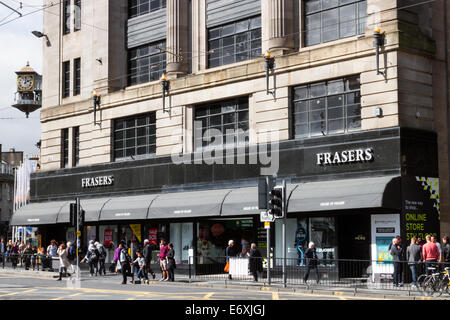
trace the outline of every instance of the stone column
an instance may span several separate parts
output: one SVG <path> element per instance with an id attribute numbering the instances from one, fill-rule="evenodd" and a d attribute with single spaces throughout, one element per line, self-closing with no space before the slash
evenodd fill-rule
<path id="1" fill-rule="evenodd" d="M 188 71 L 188 24 L 189 2 L 184 0 L 167 0 L 167 35 L 166 39 L 167 61 L 166 71 L 170 79 L 187 73 Z"/>
<path id="2" fill-rule="evenodd" d="M 281 52 L 292 50 L 294 49 L 294 1 L 290 0 L 268 0 L 268 4 L 262 7 L 263 11 L 263 16 L 268 19 L 269 23 L 265 25 L 269 32 L 265 32 L 269 39 L 267 48 L 270 52 L 281 50 Z"/>

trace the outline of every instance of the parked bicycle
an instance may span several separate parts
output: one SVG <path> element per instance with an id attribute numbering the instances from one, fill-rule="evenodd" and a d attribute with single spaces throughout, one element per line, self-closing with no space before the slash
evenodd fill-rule
<path id="1" fill-rule="evenodd" d="M 438 271 L 437 267 L 428 267 L 427 269 L 432 273 L 428 275 L 424 274 L 420 276 L 417 281 L 419 287 L 423 293 L 427 296 L 441 296 L 444 292 L 449 294 L 450 277 L 449 274 L 449 267 L 445 267 L 443 272 Z"/>

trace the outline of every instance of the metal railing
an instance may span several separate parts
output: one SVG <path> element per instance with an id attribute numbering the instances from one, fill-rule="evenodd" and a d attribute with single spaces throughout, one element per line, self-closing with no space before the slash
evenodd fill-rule
<path id="1" fill-rule="evenodd" d="M 271 259 L 270 268 L 270 283 L 267 277 L 267 258 L 256 258 L 252 261 L 248 258 L 230 258 L 229 265 L 229 272 L 225 272 L 226 257 L 218 257 L 208 263 L 202 263 L 201 257 L 193 257 L 191 262 L 189 279 L 199 281 L 226 281 L 230 283 L 237 282 L 255 282 L 254 274 L 250 270 L 252 265 L 252 270 L 259 265 L 258 282 L 265 285 L 273 284 L 291 286 L 321 287 L 361 289 L 369 289 L 417 291 L 421 289 L 412 285 L 412 274 L 409 262 L 396 262 L 395 269 L 398 276 L 398 286 L 394 282 L 394 262 L 382 262 L 367 260 L 355 260 L 337 259 L 319 260 L 311 265 L 296 259 L 287 259 L 286 266 L 286 283 L 283 283 L 282 258 Z M 415 264 L 417 278 L 422 274 L 426 273 L 426 266 L 424 262 L 419 262 Z M 450 265 L 449 263 L 436 263 L 437 269 L 442 270 Z"/>
<path id="2" fill-rule="evenodd" d="M 3 255 L 0 254 L 0 267 L 9 267 L 15 269 L 22 268 L 26 270 L 39 271 L 43 271 L 47 270 L 49 271 L 58 270 L 59 261 L 59 257 L 52 257 L 45 254 L 33 253 L 35 254 L 12 253 L 8 253 Z"/>

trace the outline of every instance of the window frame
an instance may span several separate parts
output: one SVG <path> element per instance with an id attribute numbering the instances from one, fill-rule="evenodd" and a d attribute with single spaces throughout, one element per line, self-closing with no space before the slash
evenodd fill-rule
<path id="1" fill-rule="evenodd" d="M 81 12 L 82 8 L 81 4 L 81 0 L 74 0 L 74 32 L 80 31 L 81 29 Z M 78 8 L 80 9 L 77 9 Z"/>
<path id="2" fill-rule="evenodd" d="M 303 7 L 303 18 L 304 22 L 303 24 L 304 34 L 303 38 L 305 47 L 307 47 L 320 44 L 347 38 L 360 35 L 365 33 L 365 29 L 367 25 L 367 0 L 348 0 L 351 2 L 342 3 L 342 0 L 336 0 L 337 4 L 333 6 L 323 9 L 323 0 L 319 0 L 319 9 L 313 10 L 311 12 L 307 12 L 307 1 L 304 2 Z M 324 33 L 323 30 L 328 26 L 324 26 L 324 21 L 323 17 L 324 13 L 328 13 L 334 10 L 337 10 L 337 25 L 329 25 L 337 30 L 337 39 L 323 40 Z M 309 32 L 316 30 L 318 28 L 308 29 L 307 20 L 308 22 L 308 17 L 320 14 L 320 23 L 319 32 L 315 31 L 314 35 L 318 34 L 320 39 L 317 43 L 316 41 L 309 43 L 308 40 Z M 341 9 L 353 5 L 355 5 L 354 13 L 356 18 L 348 21 L 341 21 L 341 17 L 340 13 Z M 341 29 L 344 24 L 349 22 L 353 22 L 352 26 L 355 26 L 355 33 L 350 35 L 345 35 L 341 36 Z M 360 7 L 363 3 L 365 7 L 365 16 L 360 16 L 361 11 Z M 362 23 L 364 23 L 364 28 L 362 28 Z"/>
<path id="3" fill-rule="evenodd" d="M 77 127 L 73 127 L 73 129 L 72 134 L 73 132 L 72 138 L 73 142 L 72 147 L 72 165 L 73 167 L 77 167 L 79 166 L 79 162 L 80 140 L 80 128 L 78 125 Z"/>
<path id="4" fill-rule="evenodd" d="M 167 1 L 165 0 L 128 0 L 128 19 L 134 18 L 139 16 L 167 8 Z M 151 4 L 156 2 L 160 3 L 157 6 L 152 9 Z M 137 4 L 133 4 L 134 1 Z M 144 8 L 147 7 L 147 9 Z"/>
<path id="5" fill-rule="evenodd" d="M 61 168 L 68 168 L 69 164 L 69 130 L 70 129 L 66 128 L 61 130 Z"/>
<path id="6" fill-rule="evenodd" d="M 63 98 L 67 98 L 70 97 L 70 78 L 71 74 L 70 65 L 70 60 L 63 62 L 62 75 L 63 80 L 62 83 L 62 96 Z"/>
<path id="7" fill-rule="evenodd" d="M 154 49 L 151 47 L 159 47 L 165 50 L 166 48 L 166 39 L 160 41 L 154 42 L 134 48 L 128 49 L 127 65 L 128 75 L 128 86 L 132 86 L 159 80 L 162 75 L 166 73 L 167 63 L 167 56 L 165 51 L 159 52 L 150 52 Z M 148 66 L 148 71 L 146 72 L 139 73 L 139 69 L 143 67 L 144 71 L 146 66 Z M 140 55 L 141 50 L 143 51 L 148 50 L 148 54 Z M 154 63 L 150 63 L 152 59 L 158 58 L 158 62 Z M 145 79 L 141 81 L 141 77 L 144 77 L 148 75 L 148 79 L 146 81 Z M 153 71 L 155 70 L 154 66 L 160 66 L 161 64 L 162 68 L 157 68 L 157 71 Z M 147 58 L 149 63 L 140 62 Z M 156 77 L 151 78 L 154 73 Z M 133 67 L 133 62 L 135 62 L 135 66 Z"/>
<path id="8" fill-rule="evenodd" d="M 211 118 L 220 116 L 221 121 L 220 122 L 220 130 L 222 134 L 222 142 L 221 147 L 225 149 L 228 148 L 244 147 L 249 144 L 249 140 L 241 141 L 238 138 L 237 130 L 241 129 L 245 132 L 248 132 L 250 124 L 249 117 L 249 96 L 240 97 L 203 104 L 195 106 L 193 116 L 194 125 L 193 123 L 194 132 L 192 136 L 193 142 L 193 148 L 194 152 L 217 148 L 216 145 L 207 144 L 203 141 L 204 129 L 208 130 L 211 129 L 217 129 L 219 125 L 211 125 Z M 233 124 L 234 126 L 233 143 L 226 144 L 226 131 L 225 127 Z M 201 132 L 201 138 L 197 137 L 197 127 L 195 123 L 197 121 L 202 121 L 203 119 L 207 119 L 207 127 L 200 126 Z M 225 122 L 225 118 L 230 115 L 233 115 L 235 121 L 231 122 Z M 211 113 L 211 109 L 219 107 L 221 111 L 218 113 Z M 234 106 L 234 110 L 230 111 L 224 111 L 224 108 L 230 107 L 232 105 Z M 245 120 L 240 122 L 240 115 L 246 113 Z M 197 115 L 202 110 L 206 110 L 206 115 Z M 246 131 L 239 125 L 246 122 Z M 197 145 L 197 141 L 201 141 L 201 145 Z"/>
<path id="9" fill-rule="evenodd" d="M 63 12 L 62 17 L 63 21 L 62 22 L 63 28 L 62 32 L 64 36 L 65 35 L 70 34 L 71 30 L 71 0 L 63 0 L 63 6 L 62 8 Z"/>
<path id="10" fill-rule="evenodd" d="M 116 119 L 113 119 L 112 134 L 112 158 L 113 162 L 151 158 L 156 156 L 156 111 Z M 138 139 L 145 137 L 146 142 L 145 145 L 138 144 Z M 138 155 L 138 149 L 146 147 L 146 152 L 142 154 Z M 130 140 L 134 138 L 134 145 L 127 146 L 127 140 Z M 127 149 L 131 149 L 134 148 L 134 154 L 130 155 L 127 155 Z M 138 123 L 138 120 L 145 118 L 147 122 L 143 125 Z M 127 132 L 129 130 L 133 130 L 133 136 L 128 139 Z M 138 135 L 139 129 L 145 129 L 145 135 Z M 132 127 L 128 127 L 126 123 L 133 120 L 134 124 Z M 123 138 L 117 138 L 117 135 L 123 131 Z M 122 151 L 123 152 L 121 157 L 116 156 L 118 151 Z M 122 147 L 118 148 L 118 143 L 122 141 Z M 119 122 L 123 122 L 123 126 L 119 128 Z"/>
<path id="11" fill-rule="evenodd" d="M 81 94 L 81 58 L 77 58 L 75 59 L 74 60 L 74 67 L 73 65 L 74 70 L 74 74 L 73 91 L 73 95 L 76 96 Z"/>
<path id="12" fill-rule="evenodd" d="M 292 87 L 291 92 L 292 92 L 290 118 L 291 116 L 291 131 L 290 129 L 291 139 L 307 139 L 317 137 L 333 135 L 346 134 L 359 131 L 361 130 L 361 89 L 360 74 L 339 78 L 335 78 Z M 318 121 L 311 121 L 311 113 L 320 111 L 322 109 L 312 110 L 310 102 L 318 99 L 324 99 L 324 107 L 325 119 Z M 339 108 L 339 106 L 328 107 L 329 98 L 340 96 L 343 98 L 342 103 L 342 118 L 330 118 L 329 116 L 330 110 Z M 326 92 L 325 95 L 309 96 L 311 87 L 320 85 L 321 84 L 326 84 L 325 87 Z M 329 83 L 336 83 L 341 80 L 343 83 L 343 91 L 338 93 L 329 93 Z M 329 120 L 343 120 L 343 129 L 329 131 Z M 313 132 L 311 125 L 313 123 L 321 123 L 325 122 L 325 129 L 320 133 Z M 296 90 L 299 90 L 306 87 L 308 93 L 308 97 L 303 99 L 302 98 L 296 99 L 295 94 Z M 347 90 L 346 85 L 346 81 L 357 80 L 359 84 L 358 89 L 351 89 Z M 300 124 L 307 124 L 308 129 L 306 134 L 300 134 L 296 133 L 296 127 Z M 302 112 L 296 112 L 296 104 L 303 101 L 307 103 L 307 110 Z M 354 107 L 359 105 L 359 115 L 353 116 L 349 116 L 348 111 L 349 107 Z M 359 99 L 359 103 L 347 103 L 348 95 L 355 94 Z M 300 122 L 296 121 L 296 115 L 303 112 L 307 117 L 307 122 Z M 355 128 L 349 127 L 348 123 L 353 118 L 359 118 L 359 126 Z"/>
<path id="13" fill-rule="evenodd" d="M 208 68 L 213 68 L 251 60 L 260 57 L 262 54 L 262 24 L 261 15 L 256 15 L 247 18 L 216 26 L 207 29 L 207 39 L 208 53 L 207 62 Z M 224 49 L 233 47 L 233 61 L 228 62 L 224 62 L 224 58 L 228 57 L 224 53 Z M 236 32 L 238 25 L 244 23 L 247 22 L 248 24 L 247 30 Z M 224 40 L 231 38 L 233 36 L 233 45 L 224 45 Z M 233 33 L 227 34 L 224 35 L 224 28 L 234 29 Z M 239 60 L 236 58 L 241 54 L 247 53 L 247 58 Z M 243 42 L 238 42 L 238 37 L 242 37 L 244 34 L 247 39 Z M 218 48 L 212 48 L 212 42 L 218 42 Z M 213 32 L 218 32 L 219 36 L 211 37 Z M 254 31 L 255 32 L 259 33 L 259 37 L 253 38 Z M 254 21 L 259 21 L 259 25 L 254 28 Z M 247 46 L 246 50 L 237 51 L 243 46 Z M 212 58 L 216 53 L 216 49 L 218 52 L 218 58 Z M 217 65 L 211 63 L 215 60 L 220 61 Z M 254 47 L 252 47 L 255 42 L 260 44 Z M 258 51 L 257 56 L 253 53 Z"/>

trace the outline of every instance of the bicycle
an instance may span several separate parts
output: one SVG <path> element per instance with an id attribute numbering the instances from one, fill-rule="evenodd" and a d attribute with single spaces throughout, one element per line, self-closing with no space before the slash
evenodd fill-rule
<path id="1" fill-rule="evenodd" d="M 428 267 L 427 269 L 433 272 L 429 275 L 421 275 L 418 279 L 419 288 L 423 291 L 426 296 L 432 296 L 435 294 L 440 292 L 441 274 L 440 272 L 434 272 L 438 269 L 434 267 Z"/>
<path id="2" fill-rule="evenodd" d="M 445 267 L 443 272 L 441 273 L 442 277 L 440 280 L 439 287 L 439 297 L 444 291 L 446 294 L 450 294 L 449 288 L 450 286 L 450 272 L 449 274 L 450 267 Z"/>

